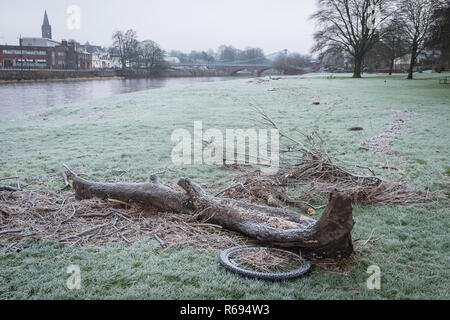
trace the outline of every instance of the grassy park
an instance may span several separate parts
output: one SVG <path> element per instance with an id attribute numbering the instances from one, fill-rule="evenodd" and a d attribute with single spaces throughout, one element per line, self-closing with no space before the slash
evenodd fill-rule
<path id="1" fill-rule="evenodd" d="M 262 108 L 287 131 L 318 132 L 331 155 L 343 163 L 370 167 L 379 176 L 403 181 L 418 189 L 434 194 L 432 201 L 404 206 L 374 206 L 354 204 L 353 214 L 356 224 L 352 232 L 356 253 L 340 271 L 332 271 L 315 266 L 308 276 L 295 281 L 275 283 L 241 278 L 226 271 L 218 263 L 218 250 L 204 250 L 182 245 L 163 250 L 153 238 L 128 244 L 118 238 L 116 242 L 103 245 L 70 245 L 46 239 L 23 238 L 26 249 L 14 253 L 5 238 L 0 238 L 0 299 L 448 299 L 450 271 L 449 202 L 450 164 L 448 160 L 450 132 L 449 124 L 450 87 L 439 83 L 439 75 L 424 73 L 415 75 L 416 81 L 406 81 L 404 75 L 366 75 L 361 79 L 352 79 L 350 75 L 313 74 L 301 76 L 283 77 L 279 80 L 251 81 L 247 79 L 188 85 L 114 96 L 102 99 L 58 106 L 32 113 L 14 114 L 0 118 L 0 177 L 19 176 L 24 190 L 59 190 L 64 186 L 60 174 L 63 163 L 93 181 L 146 181 L 151 173 L 164 172 L 159 176 L 164 183 L 173 184 L 181 177 L 187 177 L 205 186 L 207 191 L 219 190 L 229 185 L 233 171 L 222 167 L 201 165 L 173 166 L 170 155 L 175 144 L 171 139 L 172 131 L 180 128 L 193 131 L 194 121 L 202 121 L 204 129 L 259 128 L 253 105 Z M 400 134 L 392 138 L 392 154 L 374 153 L 364 144 L 387 129 L 401 111 L 415 115 L 403 123 Z M 67 265 L 80 265 L 82 281 L 81 290 L 67 290 Z M 381 270 L 381 290 L 369 290 L 366 285 L 367 267 L 377 265 Z M 363 131 L 348 131 L 353 127 L 363 127 Z"/>

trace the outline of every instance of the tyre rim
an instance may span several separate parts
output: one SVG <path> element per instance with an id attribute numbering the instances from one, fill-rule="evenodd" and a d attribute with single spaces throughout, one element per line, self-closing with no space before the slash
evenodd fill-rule
<path id="1" fill-rule="evenodd" d="M 310 262 L 302 258 L 300 255 L 290 251 L 282 249 L 258 246 L 243 246 L 229 249 L 221 253 L 221 262 L 224 267 L 234 272 L 244 276 L 265 279 L 284 279 L 297 278 L 303 275 L 309 270 L 311 266 Z"/>

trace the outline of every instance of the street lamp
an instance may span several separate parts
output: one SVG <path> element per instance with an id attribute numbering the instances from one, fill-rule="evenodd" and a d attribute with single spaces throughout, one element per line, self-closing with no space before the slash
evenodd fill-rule
<path id="1" fill-rule="evenodd" d="M 3 62 L 0 66 L 0 68 L 4 68 L 4 64 Z M 2 39 L 4 39 L 4 37 L 0 37 L 0 41 Z M 6 46 L 6 43 L 5 44 Z"/>
<path id="2" fill-rule="evenodd" d="M 288 49 L 284 49 L 284 68 L 283 75 L 285 75 L 287 70 L 287 63 Z"/>
<path id="3" fill-rule="evenodd" d="M 22 40 L 21 33 L 19 37 L 19 42 L 21 57 L 21 81 L 23 78 L 23 53 Z"/>

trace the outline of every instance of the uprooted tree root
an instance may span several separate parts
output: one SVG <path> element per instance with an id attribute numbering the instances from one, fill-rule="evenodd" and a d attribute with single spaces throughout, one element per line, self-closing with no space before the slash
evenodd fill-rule
<path id="1" fill-rule="evenodd" d="M 34 238 L 38 240 L 52 240 L 64 243 L 100 245 L 115 242 L 133 243 L 137 241 L 148 239 L 157 240 L 163 248 L 185 245 L 206 250 L 223 249 L 248 243 L 249 239 L 237 233 L 226 230 L 219 226 L 192 220 L 190 216 L 171 213 L 162 213 L 151 210 L 128 206 L 115 202 L 107 202 L 94 199 L 75 202 L 73 194 L 36 191 L 16 191 L 12 192 L 2 191 L 0 195 L 0 239 L 6 241 L 7 245 L 13 244 L 24 238 Z"/>

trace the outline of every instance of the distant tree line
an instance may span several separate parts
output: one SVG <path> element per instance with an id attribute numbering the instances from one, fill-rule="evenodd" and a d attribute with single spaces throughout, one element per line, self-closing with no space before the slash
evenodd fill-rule
<path id="1" fill-rule="evenodd" d="M 214 62 L 221 62 L 236 63 L 240 62 L 245 63 L 267 63 L 268 61 L 265 56 L 263 49 L 259 48 L 255 48 L 249 47 L 243 50 L 238 49 L 230 45 L 221 45 L 217 51 L 210 49 L 206 51 L 192 51 L 189 53 L 184 53 L 178 50 L 174 50 L 169 53 L 170 56 L 178 58 L 182 63 Z"/>
<path id="2" fill-rule="evenodd" d="M 130 29 L 126 31 L 117 31 L 113 33 L 112 38 L 113 42 L 109 50 L 111 56 L 116 57 L 120 62 L 121 67 L 123 71 L 135 71 L 144 70 L 153 75 L 157 75 L 168 69 L 168 65 L 165 59 L 166 53 L 156 42 L 151 40 L 139 41 L 135 30 Z M 265 57 L 263 49 L 259 48 L 248 47 L 243 50 L 234 47 L 230 45 L 222 45 L 215 51 L 211 49 L 204 51 L 192 51 L 188 54 L 178 50 L 171 50 L 167 55 L 178 58 L 181 63 L 210 63 L 214 62 L 233 63 L 246 63 L 250 64 L 267 63 L 273 63 Z M 274 64 L 275 69 L 285 70 L 288 64 L 292 66 L 296 66 L 303 65 L 305 58 L 297 54 L 292 54 L 286 59 L 285 55 L 281 60 L 276 60 Z"/>
<path id="3" fill-rule="evenodd" d="M 303 70 L 311 65 L 312 59 L 311 55 L 304 55 L 297 53 L 288 53 L 281 52 L 271 60 L 266 57 L 263 49 L 248 47 L 243 50 L 237 49 L 230 45 L 221 45 L 217 51 L 210 49 L 207 51 L 192 51 L 188 54 L 176 50 L 169 52 L 170 56 L 178 58 L 181 63 L 202 63 L 212 62 L 231 63 L 254 64 L 272 64 L 274 69 L 280 72 L 281 74 L 298 73 L 299 70 Z"/>
<path id="4" fill-rule="evenodd" d="M 353 67 L 353 78 L 360 78 L 363 71 L 365 61 L 382 58 L 390 61 L 390 74 L 392 74 L 395 59 L 410 54 L 410 66 L 408 72 L 408 79 L 412 79 L 418 56 L 428 50 L 440 50 L 441 60 L 448 60 L 449 48 L 449 0 L 318 0 L 318 11 L 310 18 L 316 21 L 319 30 L 314 34 L 315 44 L 311 52 L 318 53 L 321 59 L 331 58 L 336 59 L 351 60 Z"/>
<path id="5" fill-rule="evenodd" d="M 311 65 L 313 58 L 309 55 L 304 55 L 297 53 L 292 53 L 288 54 L 287 53 L 281 54 L 275 59 L 273 63 L 273 67 L 282 74 L 297 74 L 298 70 L 303 70 Z"/>
<path id="6" fill-rule="evenodd" d="M 316 21 L 318 27 L 314 36 L 315 44 L 311 52 L 319 55 L 321 62 L 340 65 L 351 64 L 353 68 L 353 78 L 360 78 L 366 63 L 376 64 L 381 60 L 389 62 L 389 73 L 392 74 L 395 60 L 410 54 L 408 78 L 412 79 L 419 55 L 424 54 L 439 55 L 438 61 L 446 62 L 448 67 L 450 51 L 450 1 L 446 0 L 318 0 L 318 11 L 310 18 Z M 248 47 L 242 50 L 229 45 L 222 45 L 216 50 L 182 52 L 175 49 L 168 54 L 177 58 L 183 63 L 215 62 L 234 63 L 273 63 L 274 68 L 285 74 L 290 69 L 305 68 L 311 64 L 311 56 L 294 53 L 289 54 L 281 54 L 272 62 L 268 60 L 261 48 Z M 126 31 L 116 31 L 112 36 L 113 44 L 110 50 L 111 55 L 118 58 L 123 70 L 144 70 L 156 76 L 168 68 L 165 58 L 165 53 L 156 42 L 149 40 L 138 42 L 136 31 L 131 29 Z M 441 69 L 446 66 L 442 63 L 436 68 Z"/>
<path id="7" fill-rule="evenodd" d="M 136 31 L 131 29 L 124 32 L 122 31 L 115 31 L 112 37 L 113 43 L 110 49 L 110 54 L 120 60 L 121 67 L 123 71 L 139 71 L 143 70 L 152 75 L 158 75 L 167 69 L 167 64 L 164 58 L 165 57 L 165 53 L 156 42 L 152 41 L 153 40 L 138 41 Z"/>
<path id="8" fill-rule="evenodd" d="M 181 51 L 177 50 L 173 50 L 169 52 L 170 57 L 175 57 L 179 59 L 181 63 L 207 62 L 214 62 L 216 61 L 216 57 L 215 52 L 211 49 L 207 51 L 196 51 L 194 50 L 189 53 L 185 53 Z"/>
<path id="9" fill-rule="evenodd" d="M 178 50 L 171 50 L 167 55 L 178 58 L 181 63 L 211 63 L 215 62 L 230 63 L 255 64 L 272 64 L 273 68 L 284 74 L 291 72 L 298 72 L 298 70 L 310 66 L 312 59 L 310 55 L 303 55 L 296 53 L 281 53 L 270 61 L 266 56 L 262 48 L 248 47 L 242 50 L 229 45 L 221 45 L 215 52 L 212 48 L 206 51 L 192 51 L 188 54 Z M 111 56 L 116 57 L 120 62 L 121 67 L 124 72 L 134 72 L 143 70 L 152 75 L 159 75 L 168 68 L 168 64 L 165 59 L 166 53 L 156 42 L 151 40 L 139 41 L 135 30 L 131 29 L 125 31 L 115 31 L 112 36 L 113 43 L 109 50 Z"/>

